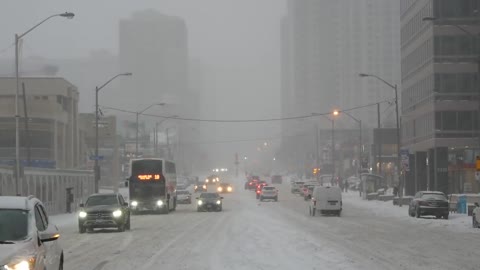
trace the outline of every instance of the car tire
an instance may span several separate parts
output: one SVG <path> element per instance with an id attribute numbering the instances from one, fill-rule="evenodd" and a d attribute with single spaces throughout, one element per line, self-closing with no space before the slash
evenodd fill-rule
<path id="1" fill-rule="evenodd" d="M 126 225 L 124 224 L 122 224 L 118 226 L 117 229 L 118 232 L 124 232 L 125 230 Z"/>
<path id="2" fill-rule="evenodd" d="M 341 215 L 341 210 L 339 210 L 337 214 L 338 217 L 342 216 Z"/>
<path id="3" fill-rule="evenodd" d="M 447 214 L 443 216 L 443 219 L 448 220 L 449 218 L 449 214 Z"/>
<path id="4" fill-rule="evenodd" d="M 131 228 L 131 223 L 130 216 L 128 216 L 128 217 L 125 228 L 127 229 L 125 230 L 130 230 Z"/>
<path id="5" fill-rule="evenodd" d="M 84 234 L 86 232 L 86 228 L 84 226 L 80 225 L 79 226 L 79 232 L 80 234 Z"/>
<path id="6" fill-rule="evenodd" d="M 200 208 L 197 207 L 197 212 L 202 212 Z"/>
<path id="7" fill-rule="evenodd" d="M 440 219 L 444 217 L 441 215 L 436 215 L 436 219 Z"/>
<path id="8" fill-rule="evenodd" d="M 418 218 L 422 217 L 421 216 L 420 211 L 419 209 L 416 209 L 415 213 L 415 217 Z"/>

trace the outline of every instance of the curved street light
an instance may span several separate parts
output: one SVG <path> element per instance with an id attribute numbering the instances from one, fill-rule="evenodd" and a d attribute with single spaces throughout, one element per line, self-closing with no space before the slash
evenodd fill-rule
<path id="1" fill-rule="evenodd" d="M 121 76 L 132 76 L 132 72 L 128 72 L 126 73 L 121 73 L 114 76 L 107 81 L 102 85 L 100 87 L 96 87 L 95 92 L 95 146 L 94 169 L 94 176 L 95 188 L 95 192 L 98 193 L 99 189 L 100 174 L 99 157 L 99 110 L 98 97 L 99 91 L 110 83 L 117 78 Z"/>
<path id="2" fill-rule="evenodd" d="M 403 192 L 404 184 L 401 175 L 401 165 L 400 161 L 401 161 L 400 151 L 401 147 L 400 132 L 399 111 L 398 98 L 398 88 L 397 84 L 392 84 L 388 82 L 380 77 L 376 75 L 363 73 L 360 73 L 359 76 L 362 77 L 372 77 L 382 82 L 386 85 L 393 89 L 395 93 L 395 100 L 396 120 L 396 124 L 397 146 L 397 160 L 396 164 L 398 172 L 399 181 L 400 187 L 402 191 L 399 196 L 403 196 Z"/>
<path id="3" fill-rule="evenodd" d="M 55 14 L 48 17 L 33 26 L 22 34 L 15 34 L 15 77 L 16 81 L 15 104 L 15 157 L 16 155 L 15 175 L 16 179 L 15 184 L 16 194 L 19 195 L 20 169 L 20 156 L 19 119 L 20 118 L 19 111 L 19 103 L 18 105 L 19 97 L 20 86 L 19 71 L 19 40 L 38 27 L 50 19 L 56 17 L 63 17 L 68 19 L 72 19 L 75 15 L 74 13 L 70 12 L 64 12 L 66 13 Z"/>

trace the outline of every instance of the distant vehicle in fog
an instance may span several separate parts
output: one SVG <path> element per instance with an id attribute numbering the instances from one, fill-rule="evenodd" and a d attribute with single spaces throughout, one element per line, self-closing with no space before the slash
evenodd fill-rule
<path id="1" fill-rule="evenodd" d="M 180 204 L 191 204 L 192 202 L 191 193 L 187 190 L 177 190 L 177 203 Z"/>
<path id="2" fill-rule="evenodd" d="M 274 184 L 282 184 L 283 180 L 281 175 L 273 175 L 271 178 L 271 183 Z"/>
<path id="3" fill-rule="evenodd" d="M 265 199 L 270 199 L 276 201 L 278 201 L 278 191 L 276 187 L 270 186 L 263 186 L 260 191 L 259 198 L 260 201 L 267 200 Z"/>

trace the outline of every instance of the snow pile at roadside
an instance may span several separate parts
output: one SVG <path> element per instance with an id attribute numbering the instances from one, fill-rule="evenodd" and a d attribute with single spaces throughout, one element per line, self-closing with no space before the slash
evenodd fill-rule
<path id="1" fill-rule="evenodd" d="M 418 219 L 408 216 L 408 205 L 403 205 L 402 207 L 393 205 L 392 201 L 387 201 L 387 202 L 372 200 L 373 201 L 362 200 L 359 196 L 359 192 L 349 192 L 347 193 L 343 193 L 344 203 L 367 209 L 372 212 L 376 216 L 393 217 L 413 223 L 418 223 L 429 226 L 446 228 L 456 232 L 464 232 L 479 231 L 476 229 L 472 228 L 472 217 L 465 214 L 450 213 L 449 220 L 436 219 L 432 216 L 426 216 Z"/>

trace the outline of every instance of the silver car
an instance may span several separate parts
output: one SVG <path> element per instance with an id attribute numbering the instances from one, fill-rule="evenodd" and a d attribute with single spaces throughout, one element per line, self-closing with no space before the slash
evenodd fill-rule
<path id="1" fill-rule="evenodd" d="M 0 196 L 0 270 L 13 269 L 39 270 L 50 269 L 63 269 L 63 251 L 58 241 L 60 235 L 56 226 L 50 223 L 43 204 L 37 199 L 32 196 L 28 197 L 18 197 Z"/>

